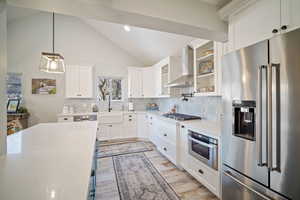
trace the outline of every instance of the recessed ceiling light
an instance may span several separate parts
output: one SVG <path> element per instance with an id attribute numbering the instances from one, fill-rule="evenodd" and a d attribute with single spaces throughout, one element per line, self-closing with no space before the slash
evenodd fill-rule
<path id="1" fill-rule="evenodd" d="M 131 27 L 128 25 L 124 25 L 124 29 L 126 32 L 130 32 L 131 31 Z"/>

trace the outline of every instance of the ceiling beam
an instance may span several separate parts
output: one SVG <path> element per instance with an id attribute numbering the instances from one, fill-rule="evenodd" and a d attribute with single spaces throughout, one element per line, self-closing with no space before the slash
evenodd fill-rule
<path id="1" fill-rule="evenodd" d="M 179 34 L 216 41 L 227 41 L 227 26 L 225 22 L 220 19 L 216 6 L 209 5 L 198 0 L 143 0 L 42 0 L 7 0 L 9 5 L 20 7 L 29 8 L 51 12 L 56 12 L 62 14 L 88 18 L 93 19 L 106 21 L 120 24 L 124 24 L 161 31 Z"/>

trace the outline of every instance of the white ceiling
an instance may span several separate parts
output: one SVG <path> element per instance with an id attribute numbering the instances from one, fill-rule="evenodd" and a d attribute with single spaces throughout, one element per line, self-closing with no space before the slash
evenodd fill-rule
<path id="1" fill-rule="evenodd" d="M 123 27 L 123 25 L 111 23 L 100 21 L 83 19 L 83 21 L 91 26 L 101 34 L 105 36 L 121 48 L 123 49 L 146 65 L 151 65 L 168 56 L 173 55 L 180 55 L 181 49 L 190 42 L 196 38 L 180 35 L 141 28 L 135 27 L 131 27 L 131 32 L 126 32 Z"/>
<path id="2" fill-rule="evenodd" d="M 8 23 L 9 23 L 14 20 L 23 18 L 38 14 L 38 13 L 42 11 L 40 11 L 32 9 L 20 8 L 18 7 L 8 6 L 7 11 L 7 19 Z"/>

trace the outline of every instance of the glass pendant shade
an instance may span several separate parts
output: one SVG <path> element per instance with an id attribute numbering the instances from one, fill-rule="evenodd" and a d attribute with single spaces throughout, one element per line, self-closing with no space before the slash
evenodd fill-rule
<path id="1" fill-rule="evenodd" d="M 52 17 L 53 18 L 52 25 L 53 26 L 52 33 L 52 53 L 44 52 L 41 53 L 41 58 L 39 68 L 40 71 L 50 73 L 64 73 L 65 71 L 64 57 L 61 55 L 57 53 L 55 53 L 55 47 L 54 49 L 55 41 L 55 15 L 53 12 Z"/>
<path id="2" fill-rule="evenodd" d="M 46 72 L 49 73 L 64 73 L 65 71 L 64 57 L 59 54 L 55 53 L 50 53 L 42 52 L 40 64 L 40 68 L 39 66 L 40 71 Z"/>

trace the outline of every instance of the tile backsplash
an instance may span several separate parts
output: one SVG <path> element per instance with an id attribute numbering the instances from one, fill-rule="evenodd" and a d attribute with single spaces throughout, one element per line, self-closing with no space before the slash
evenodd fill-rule
<path id="1" fill-rule="evenodd" d="M 177 112 L 185 114 L 189 114 L 199 116 L 205 119 L 212 120 L 220 120 L 221 110 L 221 97 L 194 97 L 192 98 L 187 98 L 190 100 L 186 101 L 182 101 L 182 98 L 173 98 L 159 99 L 155 102 L 159 105 L 160 111 L 165 112 L 169 112 L 176 104 Z"/>
<path id="2" fill-rule="evenodd" d="M 182 98 L 170 98 L 148 99 L 131 99 L 130 101 L 134 103 L 134 109 L 137 111 L 141 111 L 146 110 L 147 103 L 157 103 L 160 111 L 165 112 L 169 112 L 176 104 L 177 112 L 185 114 L 189 114 L 199 116 L 205 119 L 212 120 L 220 120 L 221 110 L 221 97 L 194 97 L 189 99 L 188 101 L 182 101 Z M 91 112 L 91 105 L 96 103 L 98 105 L 99 111 L 108 111 L 108 102 L 101 102 L 93 100 L 66 100 L 65 104 L 73 107 L 75 113 L 84 112 Z M 115 111 L 124 110 L 128 110 L 128 100 L 124 101 L 112 101 L 112 110 Z"/>
<path id="3" fill-rule="evenodd" d="M 77 113 L 91 112 L 92 111 L 91 106 L 92 108 L 92 104 L 96 104 L 98 107 L 100 112 L 101 111 L 107 111 L 108 109 L 108 101 L 104 101 L 86 100 L 79 100 L 74 99 L 70 100 L 65 100 L 64 105 L 72 106 L 74 108 L 74 112 Z M 133 102 L 134 106 L 134 110 L 139 111 L 147 110 L 146 109 L 146 107 L 148 103 L 156 103 L 156 100 L 152 99 L 131 99 L 130 102 Z M 123 110 L 127 111 L 128 109 L 128 104 L 129 100 L 125 100 L 123 101 L 113 101 L 111 102 L 111 106 L 113 111 L 119 111 Z"/>

